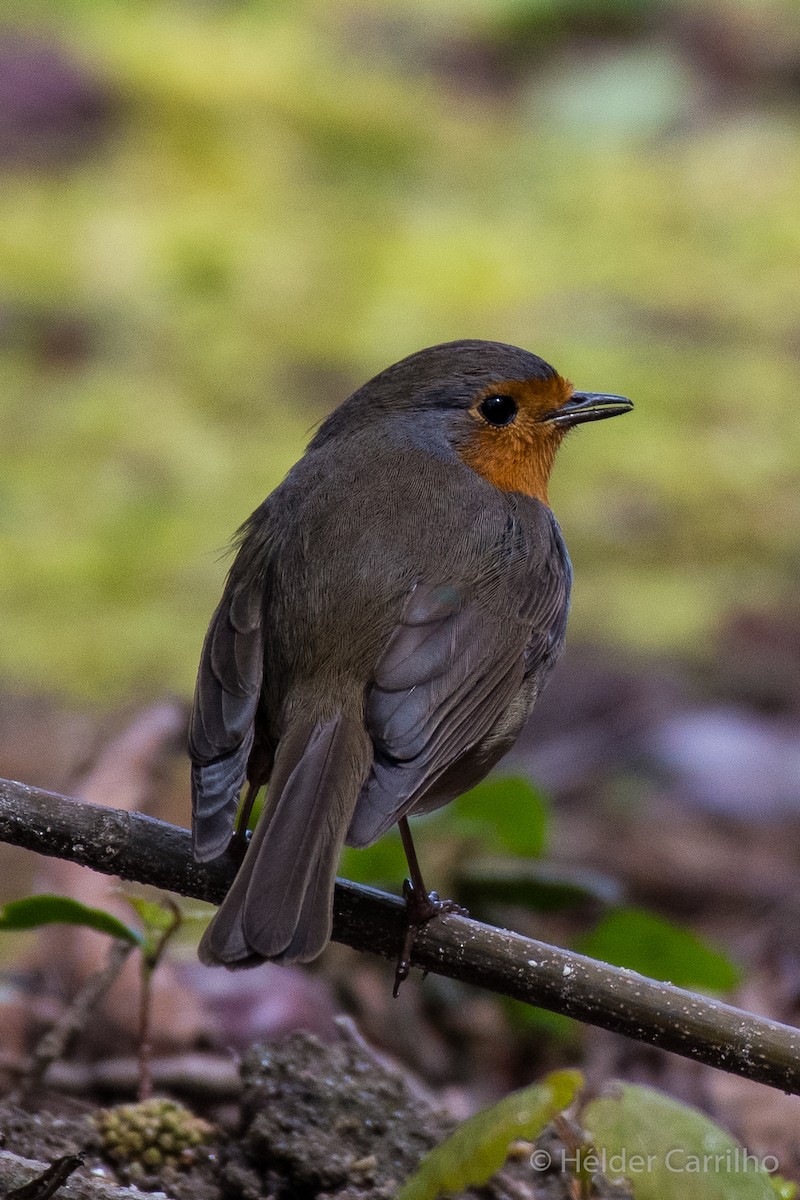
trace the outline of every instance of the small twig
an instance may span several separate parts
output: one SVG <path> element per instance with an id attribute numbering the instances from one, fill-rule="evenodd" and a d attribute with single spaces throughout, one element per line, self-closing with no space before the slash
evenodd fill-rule
<path id="1" fill-rule="evenodd" d="M 93 1011 L 116 979 L 134 947 L 133 943 L 114 938 L 111 944 L 106 964 L 88 977 L 72 1001 L 55 1024 L 40 1040 L 34 1050 L 22 1091 L 23 1097 L 27 1097 L 40 1086 L 46 1073 L 51 1065 L 63 1056 L 70 1038 L 84 1029 Z"/>
<path id="2" fill-rule="evenodd" d="M 80 1152 L 76 1154 L 64 1156 L 54 1161 L 43 1173 L 26 1184 L 7 1193 L 6 1200 L 50 1200 L 66 1181 L 84 1162 L 84 1153 Z"/>
<path id="3" fill-rule="evenodd" d="M 139 1028 L 137 1101 L 143 1102 L 149 1099 L 153 1092 L 153 1085 L 151 1069 L 152 1053 L 151 1026 L 151 1013 L 152 1009 L 151 994 L 152 972 L 142 953 L 139 987 Z"/>
<path id="4" fill-rule="evenodd" d="M 676 987 L 456 915 L 442 915 L 420 928 L 412 953 L 415 965 L 646 1042 L 741 1076 L 800 1095 L 800 1031 Z M 199 864 L 192 860 L 189 832 L 142 815 L 92 805 L 0 779 L 0 839 L 47 855 L 65 858 L 102 871 L 203 900 L 220 903 L 240 864 L 227 854 L 211 863 Z M 344 881 L 336 883 L 333 939 L 395 960 L 403 932 L 405 908 L 401 899 Z"/>
<path id="5" fill-rule="evenodd" d="M 58 1200 L 102 1200 L 153 1200 L 153 1193 L 141 1191 L 131 1185 L 121 1185 L 108 1179 L 94 1178 L 83 1173 L 59 1184 Z M 0 1198 L 15 1194 L 13 1189 L 39 1182 L 41 1177 L 48 1169 L 48 1163 L 28 1159 L 0 1149 Z"/>
<path id="6" fill-rule="evenodd" d="M 164 897 L 164 903 L 171 910 L 172 918 L 166 928 L 162 930 L 154 944 L 150 947 L 144 946 L 139 949 L 141 954 L 138 1059 L 139 1067 L 138 1100 L 142 1103 L 152 1097 L 153 1085 L 151 1068 L 152 1056 L 152 978 L 169 941 L 182 922 L 182 914 L 178 905 L 169 897 Z"/>

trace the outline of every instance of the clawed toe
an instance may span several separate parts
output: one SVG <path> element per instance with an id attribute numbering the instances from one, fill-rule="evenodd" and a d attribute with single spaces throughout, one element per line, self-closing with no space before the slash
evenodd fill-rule
<path id="1" fill-rule="evenodd" d="M 403 885 L 403 894 L 406 904 L 406 924 L 403 938 L 397 962 L 392 996 L 397 997 L 400 986 L 409 975 L 411 963 L 411 953 L 419 928 L 438 915 L 447 914 L 468 915 L 466 909 L 449 899 L 441 900 L 436 892 L 425 893 L 414 886 L 407 878 Z"/>
<path id="2" fill-rule="evenodd" d="M 397 821 L 412 880 L 406 879 L 403 885 L 403 895 L 406 906 L 406 922 L 403 939 L 396 966 L 393 997 L 398 995 L 400 985 L 409 976 L 411 952 L 419 928 L 437 915 L 451 913 L 467 915 L 466 910 L 451 900 L 441 900 L 436 892 L 428 892 L 424 885 L 407 820 L 404 816 Z"/>
<path id="3" fill-rule="evenodd" d="M 437 913 L 458 915 L 463 916 L 469 916 L 468 910 L 451 899 L 440 899 L 436 892 L 431 892 L 428 896 L 428 900 L 434 908 L 431 917 Z"/>

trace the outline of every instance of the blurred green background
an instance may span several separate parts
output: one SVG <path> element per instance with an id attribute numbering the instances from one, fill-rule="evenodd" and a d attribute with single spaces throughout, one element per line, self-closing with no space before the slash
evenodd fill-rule
<path id="1" fill-rule="evenodd" d="M 701 653 L 722 614 L 739 604 L 794 605 L 800 577 L 800 15 L 795 0 L 310 0 L 306 3 L 146 3 L 133 0 L 4 0 L 0 34 L 0 561 L 0 673 L 10 685 L 98 699 L 190 691 L 205 626 L 221 589 L 228 536 L 297 459 L 316 421 L 373 372 L 424 345 L 460 337 L 500 338 L 535 350 L 583 388 L 626 393 L 637 403 L 634 416 L 578 432 L 561 453 L 551 494 L 577 570 L 571 632 L 642 648 Z"/>

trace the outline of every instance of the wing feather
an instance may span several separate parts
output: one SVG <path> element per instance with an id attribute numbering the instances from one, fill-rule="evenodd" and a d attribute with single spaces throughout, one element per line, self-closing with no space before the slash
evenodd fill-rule
<path id="1" fill-rule="evenodd" d="M 200 861 L 211 859 L 223 852 L 231 836 L 254 737 L 254 724 L 262 685 L 264 652 L 262 617 L 263 600 L 255 591 L 229 579 L 221 601 L 211 621 L 201 656 L 189 732 L 189 751 L 192 762 L 192 819 L 194 855 Z"/>
<path id="2" fill-rule="evenodd" d="M 520 522 L 510 516 L 503 542 L 494 558 L 494 569 L 470 585 L 418 583 L 409 594 L 401 618 L 378 663 L 366 699 L 366 723 L 377 751 L 372 770 L 363 788 L 347 837 L 351 845 L 367 845 L 436 790 L 436 783 L 471 753 L 485 754 L 487 769 L 514 737 L 563 645 L 571 577 L 569 563 L 556 523 L 549 514 L 531 545 Z"/>

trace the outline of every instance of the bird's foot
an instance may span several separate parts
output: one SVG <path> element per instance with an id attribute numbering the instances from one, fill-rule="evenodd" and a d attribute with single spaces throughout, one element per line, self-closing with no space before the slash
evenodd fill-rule
<path id="1" fill-rule="evenodd" d="M 403 894 L 406 904 L 406 922 L 404 935 L 397 961 L 393 991 L 393 997 L 397 997 L 401 985 L 410 973 L 412 950 L 419 928 L 439 914 L 453 913 L 464 916 L 468 915 L 467 910 L 450 899 L 441 900 L 435 891 L 428 893 L 414 887 L 407 878 L 403 885 Z M 428 973 L 425 969 L 423 977 Z"/>

